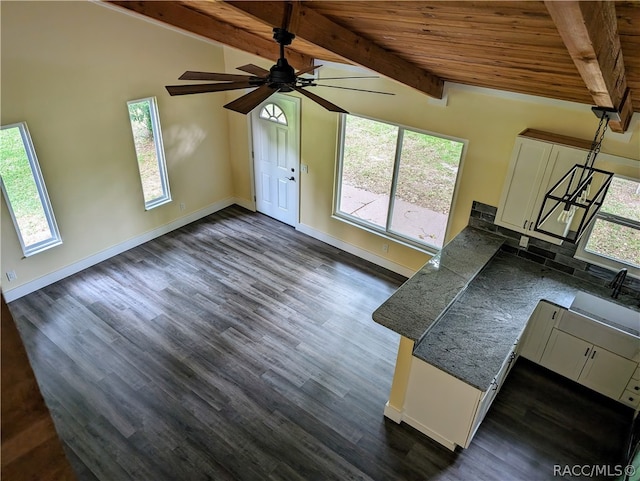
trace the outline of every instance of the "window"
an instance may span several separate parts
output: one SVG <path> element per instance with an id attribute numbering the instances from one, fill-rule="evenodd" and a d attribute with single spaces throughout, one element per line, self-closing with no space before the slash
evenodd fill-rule
<path id="1" fill-rule="evenodd" d="M 284 113 L 278 105 L 271 103 L 262 108 L 260 114 L 260 118 L 268 120 L 285 125 L 287 125 L 287 121 L 286 117 Z"/>
<path id="2" fill-rule="evenodd" d="M 23 122 L 0 127 L 0 174 L 1 186 L 6 202 L 17 232 L 19 240 L 25 256 L 32 255 L 62 243 L 61 239 L 36 155 L 26 123 Z"/>
<path id="3" fill-rule="evenodd" d="M 616 269 L 627 267 L 630 273 L 640 277 L 640 181 L 614 176 L 601 208 L 597 214 L 594 221 L 584 234 L 578 245 L 575 257 L 600 266 Z"/>
<path id="4" fill-rule="evenodd" d="M 145 207 L 148 210 L 171 201 L 162 139 L 159 119 L 155 97 L 127 102 L 131 125 L 144 197 Z"/>
<path id="5" fill-rule="evenodd" d="M 363 227 L 429 250 L 438 250 L 443 246 L 459 168 L 465 143 L 461 141 L 440 137 L 394 125 L 350 115 L 342 115 L 341 120 L 340 150 L 335 203 L 335 215 Z"/>

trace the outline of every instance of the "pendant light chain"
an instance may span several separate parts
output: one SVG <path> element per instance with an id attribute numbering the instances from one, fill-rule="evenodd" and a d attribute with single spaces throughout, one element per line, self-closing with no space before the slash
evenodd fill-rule
<path id="1" fill-rule="evenodd" d="M 604 113 L 601 118 L 592 143 L 591 149 L 589 152 L 585 161 L 585 165 L 588 169 L 592 169 L 595 161 L 596 157 L 600 151 L 603 140 L 608 126 L 609 120 L 609 116 Z"/>
<path id="2" fill-rule="evenodd" d="M 593 172 L 595 160 L 600 151 L 602 143 L 603 142 L 609 121 L 609 117 L 606 113 L 601 116 L 592 144 L 591 149 L 589 152 L 585 161 L 585 167 L 581 173 L 579 185 L 581 184 L 584 178 Z M 584 203 L 586 201 L 591 189 L 591 180 L 589 180 L 578 198 L 579 202 Z"/>

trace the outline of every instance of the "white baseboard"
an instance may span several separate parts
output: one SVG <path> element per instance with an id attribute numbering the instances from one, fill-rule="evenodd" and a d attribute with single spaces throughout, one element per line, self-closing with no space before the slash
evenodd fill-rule
<path id="1" fill-rule="evenodd" d="M 128 250 L 216 212 L 229 206 L 235 204 L 252 211 L 256 210 L 254 203 L 246 199 L 231 197 L 214 203 L 208 206 L 155 229 L 104 250 L 79 261 L 73 263 L 56 271 L 11 289 L 2 290 L 6 301 L 10 302 L 65 278 Z M 350 244 L 303 224 L 297 224 L 296 229 L 303 233 L 397 273 L 409 278 L 413 275 L 414 271 Z"/>
<path id="2" fill-rule="evenodd" d="M 234 198 L 234 203 L 244 208 L 253 212 L 256 212 L 256 207 L 255 202 L 246 199 L 240 198 Z"/>
<path id="3" fill-rule="evenodd" d="M 231 205 L 237 204 L 250 210 L 255 210 L 255 206 L 250 206 L 248 201 L 231 197 L 214 203 L 204 208 L 177 219 L 170 223 L 152 230 L 76 262 L 56 271 L 11 289 L 2 290 L 6 301 L 10 302 L 67 277 L 153 239 L 214 213 Z"/>
<path id="4" fill-rule="evenodd" d="M 415 271 L 380 256 L 374 254 L 366 250 L 350 244 L 304 224 L 298 223 L 295 229 L 303 233 L 335 247 L 345 251 L 375 264 L 407 277 L 412 277 Z"/>
<path id="5" fill-rule="evenodd" d="M 400 424 L 403 418 L 403 412 L 390 405 L 388 401 L 385 405 L 384 412 L 384 416 L 393 421 L 399 424 Z"/>

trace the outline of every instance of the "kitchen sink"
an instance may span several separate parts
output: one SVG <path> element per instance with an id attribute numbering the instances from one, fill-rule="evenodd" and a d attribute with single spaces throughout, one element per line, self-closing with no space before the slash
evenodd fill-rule
<path id="1" fill-rule="evenodd" d="M 619 329 L 640 338 L 640 313 L 631 309 L 593 295 L 581 291 L 578 292 L 569 309 L 592 319 L 609 325 L 614 328 Z"/>

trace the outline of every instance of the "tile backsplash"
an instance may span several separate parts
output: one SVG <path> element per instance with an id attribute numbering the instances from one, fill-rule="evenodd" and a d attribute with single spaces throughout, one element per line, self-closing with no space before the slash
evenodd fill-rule
<path id="1" fill-rule="evenodd" d="M 577 245 L 566 242 L 559 246 L 530 236 L 527 248 L 519 247 L 520 233 L 494 224 L 497 208 L 489 205 L 474 201 L 472 207 L 468 225 L 504 236 L 506 240 L 502 247 L 503 251 L 543 264 L 553 269 L 561 271 L 588 282 L 601 286 L 606 285 L 614 276 L 616 271 L 600 267 L 574 258 Z M 620 293 L 627 297 L 626 301 L 640 300 L 640 280 L 627 276 Z"/>

